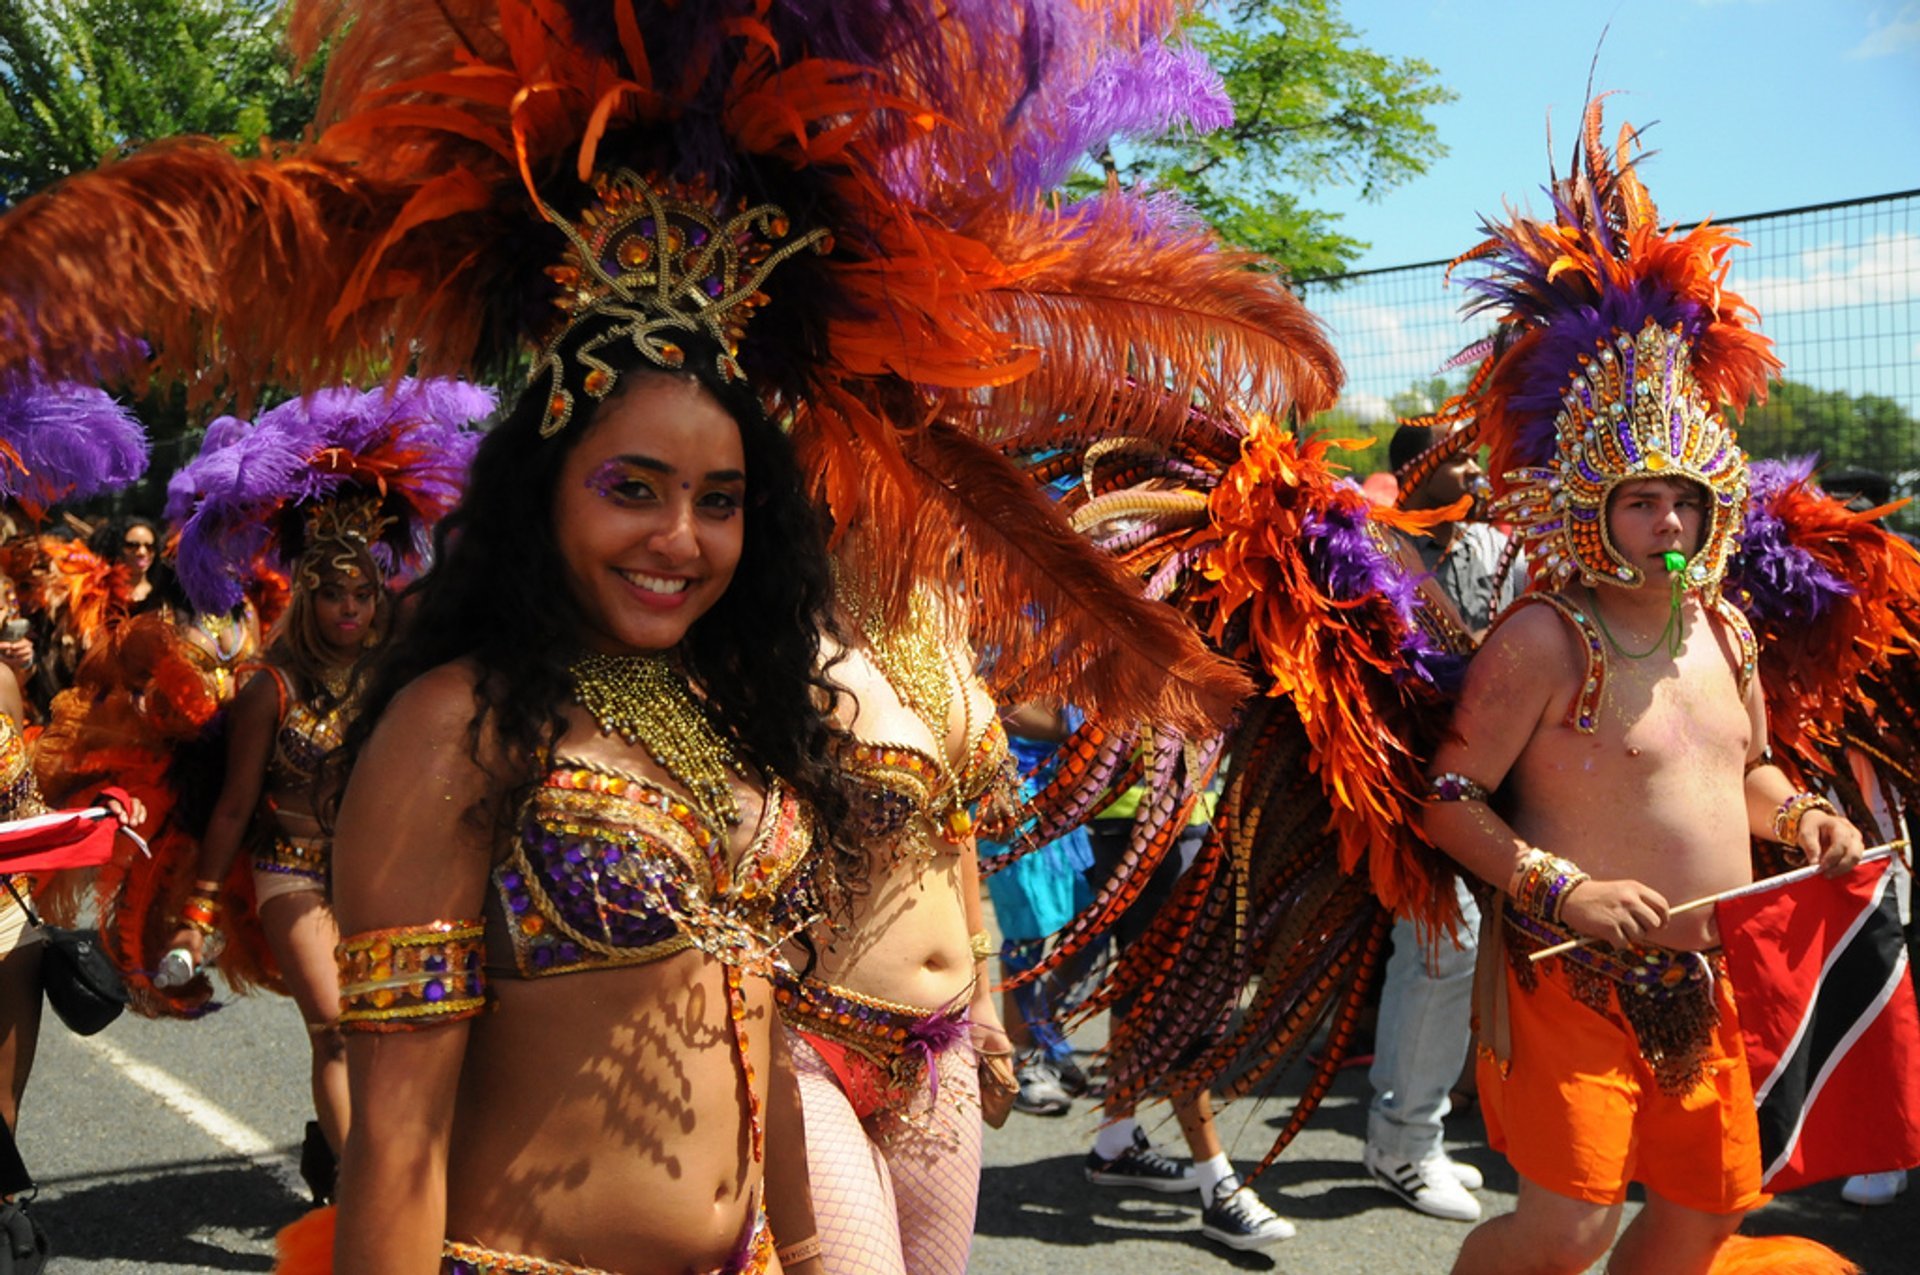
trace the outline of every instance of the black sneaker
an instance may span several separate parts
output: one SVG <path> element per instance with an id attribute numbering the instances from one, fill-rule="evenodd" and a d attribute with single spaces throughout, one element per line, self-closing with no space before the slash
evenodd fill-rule
<path id="1" fill-rule="evenodd" d="M 1053 1065 L 1061 1087 L 1070 1097 L 1079 1098 L 1087 1095 L 1090 1083 L 1087 1075 L 1070 1056 L 1056 1061 Z"/>
<path id="2" fill-rule="evenodd" d="M 1237 1176 L 1228 1176 L 1215 1187 L 1212 1200 L 1203 1209 L 1201 1231 L 1207 1238 L 1235 1250 L 1250 1250 L 1269 1246 L 1293 1237 L 1297 1233 L 1293 1225 L 1273 1212 L 1252 1190 L 1241 1185 Z"/>
<path id="3" fill-rule="evenodd" d="M 1138 1188 L 1170 1193 L 1193 1189 L 1197 1181 L 1191 1164 L 1181 1164 L 1155 1150 L 1144 1132 L 1136 1128 L 1133 1135 L 1133 1146 L 1112 1160 L 1103 1159 L 1091 1150 L 1085 1159 L 1085 1174 L 1088 1182 L 1101 1186 Z"/>

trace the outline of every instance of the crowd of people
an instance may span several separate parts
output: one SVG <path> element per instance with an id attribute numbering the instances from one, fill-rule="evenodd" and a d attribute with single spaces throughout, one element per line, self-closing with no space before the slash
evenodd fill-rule
<path id="1" fill-rule="evenodd" d="M 18 467 L 0 714 L 8 818 L 103 798 L 152 848 L 32 885 L 55 916 L 91 915 L 139 1013 L 192 1019 L 224 984 L 291 996 L 310 1040 L 313 1113 L 301 1163 L 318 1207 L 279 1237 L 283 1272 L 807 1272 L 960 1275 L 975 1229 L 984 1128 L 1088 1093 L 1066 1024 L 1096 1008 L 1113 1022 L 1090 1183 L 1196 1195 L 1205 1236 L 1243 1250 L 1295 1234 L 1255 1184 L 1346 1062 L 1378 981 L 1365 1172 L 1424 1214 L 1480 1222 L 1479 1173 L 1445 1154 L 1441 1119 L 1468 1092 L 1522 1180 L 1517 1209 L 1466 1234 L 1458 1271 L 1676 1271 L 1725 1270 L 1742 1217 L 1766 1198 L 1738 1012 L 1710 918 L 1679 903 L 1752 882 L 1754 842 L 1839 878 L 1862 860 L 1866 811 L 1823 776 L 1801 703 L 1770 705 L 1758 574 L 1738 577 L 1750 471 L 1725 418 L 1774 364 L 1741 301 L 1720 287 L 1726 232 L 1660 229 L 1629 156 L 1593 146 L 1557 188 L 1553 218 L 1500 225 L 1476 293 L 1502 329 L 1464 395 L 1393 439 L 1398 506 L 1374 507 L 1300 428 L 1338 393 L 1330 339 L 1275 275 L 1248 269 L 1166 199 L 1118 189 L 1063 207 L 1050 194 L 1077 156 L 1117 133 L 1204 121 L 1220 92 L 1154 5 L 1016 19 L 996 5 L 611 4 L 381 5 L 355 22 L 312 0 L 292 29 L 333 43 L 319 120 L 299 148 L 242 162 L 200 141 L 157 146 L 71 179 L 1 218 L 3 378 L 50 389 L 131 372 L 291 393 L 255 419 L 221 418 L 170 484 L 165 520 L 116 519 L 84 549 L 47 511 L 99 489 L 102 465 Z M 1920 561 L 1866 513 L 1821 525 L 1885 566 L 1863 585 L 1806 533 L 1840 614 L 1873 604 L 1895 617 L 1836 672 L 1907 678 L 1920 650 Z M 1266 1161 L 1237 1172 L 1213 1111 L 1313 1046 L 1309 1091 Z M 0 989 L 13 1128 L 40 1012 L 30 924 L 12 917 Z M 1912 724 L 1836 690 L 1891 820 L 1912 793 Z M 151 248 L 76 281 L 55 266 L 100 225 Z M 1167 1101 L 1191 1163 L 1154 1148 L 1139 1109 Z M 453 379 L 518 361 L 532 373 L 510 401 Z M 1083 109 L 1098 94 L 1165 99 L 1132 114 Z M 1615 1243 L 1629 1182 L 1649 1201 Z"/>

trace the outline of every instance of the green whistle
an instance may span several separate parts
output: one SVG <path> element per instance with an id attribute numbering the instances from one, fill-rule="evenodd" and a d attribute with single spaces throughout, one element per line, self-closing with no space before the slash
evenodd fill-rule
<path id="1" fill-rule="evenodd" d="M 1669 551 L 1663 554 L 1663 565 L 1670 575 L 1676 575 L 1683 571 L 1686 565 L 1686 556 L 1676 551 Z"/>

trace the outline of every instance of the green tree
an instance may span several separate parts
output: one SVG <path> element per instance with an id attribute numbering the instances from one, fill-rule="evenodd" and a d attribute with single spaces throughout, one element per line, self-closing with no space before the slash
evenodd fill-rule
<path id="1" fill-rule="evenodd" d="M 295 138 L 315 112 L 320 66 L 293 74 L 283 49 L 284 17 L 276 0 L 0 0 L 0 203 L 11 202 L 65 175 L 95 167 L 106 155 L 143 142 L 184 133 L 221 137 L 239 153 L 254 153 L 264 140 Z"/>
<path id="2" fill-rule="evenodd" d="M 1851 395 L 1843 391 L 1822 389 L 1789 380 L 1771 381 L 1766 403 L 1751 406 L 1739 428 L 1740 442 L 1753 457 L 1776 459 L 1818 454 L 1825 470 L 1866 469 L 1886 475 L 1894 485 L 1896 496 L 1920 494 L 1920 423 L 1897 400 L 1881 395 Z M 1896 514 L 1892 521 L 1903 530 L 1920 530 L 1920 518 L 1911 507 Z"/>
<path id="3" fill-rule="evenodd" d="M 1228 240 L 1270 255 L 1298 278 L 1341 274 L 1368 245 L 1339 231 L 1340 214 L 1312 207 L 1311 191 L 1332 183 L 1358 185 L 1363 198 L 1372 199 L 1418 175 L 1447 151 L 1426 113 L 1457 96 L 1437 81 L 1438 70 L 1421 59 L 1388 57 L 1363 47 L 1356 29 L 1341 16 L 1338 0 L 1212 0 L 1189 27 L 1188 35 L 1222 73 L 1237 116 L 1233 126 L 1205 136 L 1174 136 L 1101 157 L 1109 172 L 1128 185 L 1145 182 L 1178 190 Z"/>

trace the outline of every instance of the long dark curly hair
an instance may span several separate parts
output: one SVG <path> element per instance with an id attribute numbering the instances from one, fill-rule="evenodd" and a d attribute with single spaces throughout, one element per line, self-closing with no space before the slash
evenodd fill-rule
<path id="1" fill-rule="evenodd" d="M 334 764 L 348 771 L 392 698 L 411 681 L 442 664 L 469 658 L 480 667 L 468 745 L 481 765 L 483 731 L 491 731 L 507 761 L 496 818 L 510 818 L 559 740 L 574 684 L 567 667 L 580 651 L 585 615 L 567 587 L 553 528 L 556 487 L 566 456 L 588 430 L 593 403 L 572 348 L 606 330 L 589 319 L 569 331 L 560 350 L 576 416 L 551 439 L 539 435 L 549 396 L 548 381 L 538 380 L 481 442 L 464 497 L 434 531 L 434 564 L 400 599 L 398 630 L 372 668 L 361 707 Z M 739 425 L 748 474 L 743 551 L 726 593 L 694 623 L 682 645 L 683 664 L 717 724 L 747 762 L 786 781 L 811 807 L 830 849 L 832 895 L 865 888 L 865 869 L 853 831 L 846 779 L 833 761 L 846 737 L 828 715 L 841 692 L 821 666 L 822 634 L 835 634 L 833 586 L 822 529 L 788 438 L 749 389 L 718 376 L 713 346 L 675 334 L 687 354 L 683 371 L 667 372 L 644 360 L 628 341 L 612 342 L 595 353 L 622 373 L 621 387 L 640 376 L 680 376 L 696 380 Z"/>

